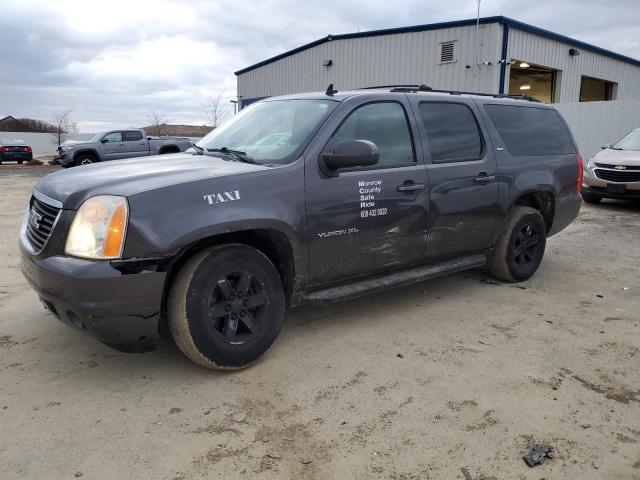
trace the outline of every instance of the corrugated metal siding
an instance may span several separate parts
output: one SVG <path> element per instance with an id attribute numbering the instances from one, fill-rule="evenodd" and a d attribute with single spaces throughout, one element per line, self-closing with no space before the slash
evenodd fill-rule
<path id="1" fill-rule="evenodd" d="M 562 71 L 559 102 L 578 102 L 582 75 L 618 82 L 618 90 L 616 99 L 621 100 L 627 99 L 640 100 L 640 67 L 599 54 L 594 53 L 578 48 L 580 55 L 572 58 L 568 52 L 572 47 L 564 43 L 512 28 L 510 28 L 509 33 L 508 54 L 507 58 L 521 60 L 557 69 Z M 506 91 L 508 91 L 508 71 L 507 74 L 507 84 Z"/>
<path id="2" fill-rule="evenodd" d="M 630 130 L 640 127 L 640 101 L 633 101 L 626 100 L 619 101 L 568 103 L 554 105 L 563 116 L 567 122 L 585 159 L 589 158 L 599 151 L 602 144 L 611 143 L 617 140 Z"/>
<path id="3" fill-rule="evenodd" d="M 466 69 L 466 65 L 474 65 L 474 45 L 475 27 L 467 26 L 427 31 L 338 40 L 325 43 L 242 74 L 238 75 L 238 95 L 248 98 L 314 91 L 323 91 L 331 82 L 339 91 L 368 86 L 394 84 L 426 84 L 436 88 L 497 93 L 502 30 L 500 24 L 479 25 L 478 39 L 483 45 L 479 61 L 490 61 L 492 65 Z M 456 40 L 456 63 L 440 64 L 440 42 Z M 332 59 L 333 65 L 329 67 L 322 66 L 323 60 Z"/>

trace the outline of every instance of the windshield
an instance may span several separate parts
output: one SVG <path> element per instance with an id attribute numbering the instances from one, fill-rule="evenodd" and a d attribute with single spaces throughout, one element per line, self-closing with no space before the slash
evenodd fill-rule
<path id="1" fill-rule="evenodd" d="M 104 134 L 104 132 L 94 134 L 89 140 L 88 138 L 87 142 L 98 142 L 100 139 Z"/>
<path id="2" fill-rule="evenodd" d="M 619 150 L 631 150 L 640 151 L 640 129 L 630 132 L 611 147 L 611 148 Z"/>
<path id="3" fill-rule="evenodd" d="M 231 121 L 217 128 L 199 141 L 197 145 L 205 149 L 205 153 L 221 149 L 233 150 L 241 152 L 254 161 L 262 164 L 279 163 L 288 163 L 294 160 L 299 150 L 307 141 L 311 135 L 338 103 L 331 100 L 276 100 L 257 103 L 244 109 Z"/>

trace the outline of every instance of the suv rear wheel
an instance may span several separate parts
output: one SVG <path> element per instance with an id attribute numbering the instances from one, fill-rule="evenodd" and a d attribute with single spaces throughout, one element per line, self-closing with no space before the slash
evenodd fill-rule
<path id="1" fill-rule="evenodd" d="M 542 260 L 546 244 L 546 225 L 541 213 L 531 207 L 517 206 L 512 209 L 507 218 L 504 229 L 495 248 L 489 256 L 488 265 L 489 271 L 498 278 L 506 281 L 513 282 L 527 280 L 536 272 Z"/>
<path id="2" fill-rule="evenodd" d="M 285 297 L 281 279 L 272 262 L 258 250 L 244 245 L 221 245 L 199 252 L 185 264 L 177 276 L 170 291 L 168 301 L 168 320 L 171 333 L 180 350 L 193 362 L 208 368 L 225 369 L 239 369 L 249 366 L 268 350 L 278 335 L 283 325 L 285 312 Z"/>

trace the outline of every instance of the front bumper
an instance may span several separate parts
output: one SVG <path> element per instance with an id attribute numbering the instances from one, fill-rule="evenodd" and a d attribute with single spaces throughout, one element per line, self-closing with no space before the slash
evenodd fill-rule
<path id="1" fill-rule="evenodd" d="M 106 261 L 93 261 L 64 256 L 53 256 L 41 259 L 22 249 L 21 269 L 25 277 L 38 294 L 45 307 L 62 322 L 84 332 L 117 349 L 125 351 L 146 351 L 154 348 L 159 338 L 159 325 L 165 274 L 150 268 L 128 268 Z"/>
<path id="2" fill-rule="evenodd" d="M 59 151 L 59 155 L 52 160 L 52 163 L 55 164 L 65 167 L 71 166 L 74 162 L 73 155 L 67 155 L 67 153 Z"/>
<path id="3" fill-rule="evenodd" d="M 640 200 L 640 182 L 610 182 L 597 177 L 593 170 L 589 168 L 584 168 L 584 177 L 581 192 L 587 194 L 591 194 L 600 196 L 604 198 L 627 200 Z"/>

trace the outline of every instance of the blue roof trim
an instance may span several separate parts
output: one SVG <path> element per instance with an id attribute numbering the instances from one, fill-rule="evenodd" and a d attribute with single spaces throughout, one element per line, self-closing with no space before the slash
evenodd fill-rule
<path id="1" fill-rule="evenodd" d="M 418 32 L 448 28 L 476 25 L 476 19 L 462 20 L 395 28 L 368 31 L 364 32 L 330 35 L 288 51 L 234 72 L 236 76 L 258 68 L 319 45 L 336 40 L 371 37 L 414 32 Z M 573 38 L 502 16 L 480 17 L 480 24 L 500 23 L 516 29 L 531 33 L 555 40 L 596 53 L 630 63 L 636 66 L 640 66 L 640 60 L 617 53 Z"/>

